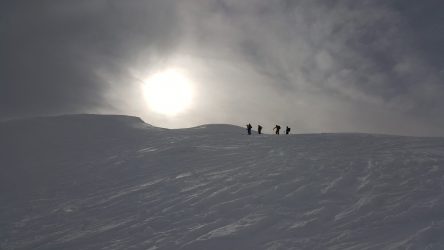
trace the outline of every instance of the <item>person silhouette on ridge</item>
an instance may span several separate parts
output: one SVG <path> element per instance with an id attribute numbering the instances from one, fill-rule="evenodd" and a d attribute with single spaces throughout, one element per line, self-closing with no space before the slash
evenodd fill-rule
<path id="1" fill-rule="evenodd" d="M 260 125 L 258 125 L 258 134 L 259 134 L 263 133 L 261 132 L 263 127 Z"/>
<path id="2" fill-rule="evenodd" d="M 278 136 L 279 134 L 279 132 L 281 127 L 278 125 L 277 125 L 272 129 L 276 131 L 275 132 Z"/>
<path id="3" fill-rule="evenodd" d="M 286 134 L 288 135 L 291 129 L 291 127 L 290 129 L 287 125 L 286 128 Z"/>
<path id="4" fill-rule="evenodd" d="M 248 135 L 251 135 L 251 131 L 252 127 L 250 123 L 246 125 L 247 129 Z"/>

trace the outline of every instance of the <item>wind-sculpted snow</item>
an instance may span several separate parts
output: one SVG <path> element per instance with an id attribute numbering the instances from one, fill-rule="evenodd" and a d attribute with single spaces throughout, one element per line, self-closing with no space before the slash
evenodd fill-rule
<path id="1" fill-rule="evenodd" d="M 116 116 L 93 116 L 83 115 L 19 120 L 0 123 L 0 188 L 0 249 L 308 249 L 444 249 L 444 138 L 423 138 L 360 134 L 263 135 L 248 136 L 243 128 L 227 125 L 207 125 L 189 129 L 171 130 L 152 127 L 135 118 Z"/>

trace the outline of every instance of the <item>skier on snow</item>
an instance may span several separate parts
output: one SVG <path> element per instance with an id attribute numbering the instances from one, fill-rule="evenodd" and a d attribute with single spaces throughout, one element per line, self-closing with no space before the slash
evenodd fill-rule
<path id="1" fill-rule="evenodd" d="M 258 134 L 262 134 L 261 133 L 263 127 L 260 125 L 258 125 Z"/>
<path id="2" fill-rule="evenodd" d="M 274 132 L 278 135 L 279 135 L 279 131 L 281 127 L 278 125 L 277 125 L 272 129 L 276 131 Z"/>
<path id="3" fill-rule="evenodd" d="M 252 127 L 250 123 L 246 125 L 247 129 L 248 135 L 251 135 L 251 131 Z"/>

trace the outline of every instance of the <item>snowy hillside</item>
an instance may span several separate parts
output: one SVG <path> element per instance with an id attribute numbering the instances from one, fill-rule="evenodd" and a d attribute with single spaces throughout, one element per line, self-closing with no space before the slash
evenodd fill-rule
<path id="1" fill-rule="evenodd" d="M 246 136 L 243 128 L 227 125 L 211 125 L 179 130 L 161 129 L 145 124 L 139 118 L 120 116 L 74 115 L 0 122 L 0 249 L 256 249 L 444 249 L 444 139 L 358 134 L 263 135 Z"/>

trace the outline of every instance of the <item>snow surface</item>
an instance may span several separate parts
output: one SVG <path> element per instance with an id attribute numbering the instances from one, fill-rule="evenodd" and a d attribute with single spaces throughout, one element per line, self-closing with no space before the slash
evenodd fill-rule
<path id="1" fill-rule="evenodd" d="M 87 115 L 64 116 L 15 120 L 0 123 L 0 249 L 291 249 L 444 249 L 444 139 L 361 134 L 248 135 L 244 128 L 228 125 L 208 125 L 188 129 L 170 130 L 153 127 L 134 117 Z"/>

